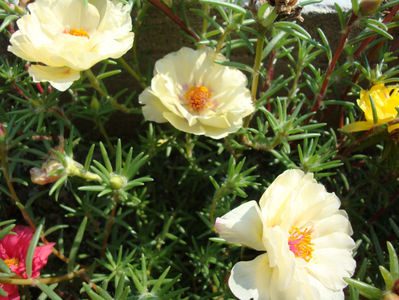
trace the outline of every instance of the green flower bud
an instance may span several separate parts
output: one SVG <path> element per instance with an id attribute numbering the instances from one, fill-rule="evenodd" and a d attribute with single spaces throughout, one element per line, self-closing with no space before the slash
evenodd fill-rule
<path id="1" fill-rule="evenodd" d="M 122 188 L 125 184 L 126 183 L 126 179 L 124 177 L 117 175 L 113 174 L 115 175 L 111 175 L 110 181 L 110 185 L 112 188 L 113 189 L 118 189 Z"/>
<path id="2" fill-rule="evenodd" d="M 91 100 L 90 107 L 97 111 L 98 111 L 100 107 L 100 104 L 98 100 L 94 95 Z"/>

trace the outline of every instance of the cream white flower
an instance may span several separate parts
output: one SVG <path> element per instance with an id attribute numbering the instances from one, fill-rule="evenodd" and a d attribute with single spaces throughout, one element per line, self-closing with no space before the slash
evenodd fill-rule
<path id="1" fill-rule="evenodd" d="M 346 212 L 339 209 L 340 201 L 334 193 L 328 193 L 323 186 L 315 181 L 311 173 L 306 174 L 299 170 L 288 170 L 276 178 L 260 199 L 259 205 L 254 201 L 250 201 L 234 209 L 216 220 L 215 228 L 226 241 L 242 244 L 260 251 L 268 251 L 249 261 L 241 261 L 234 265 L 229 280 L 229 286 L 235 296 L 243 300 L 332 300 L 344 299 L 343 288 L 347 285 L 342 278 L 352 276 L 356 265 L 355 261 L 352 256 L 352 250 L 355 244 L 351 237 L 352 231 Z"/>
<path id="2" fill-rule="evenodd" d="M 86 6 L 83 0 L 37 0 L 28 6 L 30 13 L 21 17 L 17 22 L 19 30 L 12 35 L 8 50 L 27 61 L 43 63 L 30 66 L 29 73 L 35 82 L 48 81 L 59 90 L 64 91 L 76 80 L 80 78 L 80 71 L 88 69 L 98 62 L 107 58 L 119 58 L 131 48 L 133 43 L 132 23 L 128 9 L 120 3 L 107 0 L 89 0 Z"/>
<path id="3" fill-rule="evenodd" d="M 220 54 L 216 55 L 212 48 L 204 48 L 197 50 L 184 47 L 178 51 L 171 53 L 156 62 L 150 88 L 146 88 L 139 96 L 139 103 L 144 104 L 143 111 L 145 119 L 161 123 L 169 122 L 179 130 L 199 135 L 205 135 L 216 139 L 224 137 L 242 127 L 242 119 L 254 111 L 249 90 L 246 88 L 247 82 L 246 76 L 239 70 L 212 62 L 216 59 L 227 60 Z"/>

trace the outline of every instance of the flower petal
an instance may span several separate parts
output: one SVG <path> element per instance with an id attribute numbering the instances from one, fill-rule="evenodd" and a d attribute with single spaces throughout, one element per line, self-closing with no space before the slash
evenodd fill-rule
<path id="1" fill-rule="evenodd" d="M 313 258 L 307 265 L 307 271 L 319 281 L 328 288 L 336 291 L 342 289 L 348 285 L 343 279 L 345 277 L 350 277 L 353 275 L 356 265 L 356 263 L 352 256 L 351 251 L 341 249 L 325 248 L 315 249 L 313 253 Z"/>
<path id="2" fill-rule="evenodd" d="M 144 105 L 142 108 L 144 117 L 146 120 L 153 121 L 160 123 L 167 122 L 167 120 L 163 117 L 162 113 L 167 110 L 167 109 L 158 98 L 152 93 L 150 88 L 147 88 L 140 94 L 139 99 L 139 103 Z"/>
<path id="3" fill-rule="evenodd" d="M 36 82 L 48 81 L 53 86 L 57 89 L 61 91 L 65 91 L 67 89 L 72 85 L 74 81 L 80 78 L 80 72 L 71 69 L 67 67 L 54 67 L 38 65 L 31 65 L 29 69 L 29 74 L 33 77 L 33 81 Z"/>
<path id="4" fill-rule="evenodd" d="M 219 235 L 227 241 L 233 243 L 240 243 L 257 250 L 265 250 L 265 247 L 262 241 L 263 230 L 263 226 L 258 205 L 255 201 L 249 201 L 232 210 L 223 216 L 216 219 L 215 228 Z"/>
<path id="5" fill-rule="evenodd" d="M 342 130 L 346 132 L 354 132 L 363 131 L 371 129 L 374 125 L 372 122 L 366 121 L 360 121 L 352 123 L 346 125 L 342 127 Z"/>
<path id="6" fill-rule="evenodd" d="M 303 171 L 295 169 L 291 169 L 287 170 L 277 177 L 264 193 L 259 201 L 259 205 L 261 209 L 263 218 L 268 226 L 278 226 L 282 227 L 285 223 L 286 228 L 282 228 L 288 232 L 291 225 L 293 216 L 294 216 L 301 204 L 290 200 L 295 198 L 296 193 L 299 187 L 301 186 L 305 176 L 309 177 L 311 174 L 306 175 Z"/>
<path id="7" fill-rule="evenodd" d="M 272 276 L 272 270 L 269 266 L 269 262 L 267 254 L 258 255 L 254 260 L 248 261 L 242 261 L 235 264 L 231 272 L 228 282 L 230 289 L 235 296 L 242 300 L 271 300 L 270 291 L 274 289 L 270 284 Z"/>
<path id="8" fill-rule="evenodd" d="M 346 213 L 341 210 L 335 214 L 321 220 L 314 224 L 313 229 L 314 232 L 312 236 L 315 238 L 321 237 L 335 232 L 339 232 L 344 233 L 350 235 L 352 234 L 352 229 Z"/>
<path id="9" fill-rule="evenodd" d="M 50 243 L 44 246 L 40 246 L 36 247 L 33 258 L 32 267 L 32 278 L 37 278 L 40 274 L 40 270 L 47 264 L 48 256 L 52 253 L 52 249 L 55 244 L 56 243 Z"/>
<path id="10" fill-rule="evenodd" d="M 395 130 L 398 129 L 399 129 L 399 123 L 397 124 L 395 124 L 388 127 L 388 132 L 390 133 Z"/>
<path id="11" fill-rule="evenodd" d="M 0 287 L 7 293 L 7 297 L 0 296 L 0 300 L 20 300 L 19 292 L 18 287 L 17 285 L 7 284 L 0 284 Z"/>
<path id="12" fill-rule="evenodd" d="M 285 290 L 290 284 L 292 280 L 295 270 L 295 257 L 293 253 L 289 250 L 288 239 L 288 235 L 283 232 L 280 227 L 276 227 L 264 229 L 264 243 L 266 247 L 269 259 L 269 264 L 271 268 L 274 268 L 275 272 L 275 282 L 273 286 L 279 290 Z"/>

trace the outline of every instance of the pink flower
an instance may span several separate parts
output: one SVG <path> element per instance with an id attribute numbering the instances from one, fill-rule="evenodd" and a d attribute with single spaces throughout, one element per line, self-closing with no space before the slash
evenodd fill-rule
<path id="1" fill-rule="evenodd" d="M 18 293 L 18 288 L 16 285 L 8 284 L 0 284 L 1 288 L 6 292 L 8 296 L 6 297 L 4 297 L 0 296 L 0 300 L 20 300 L 19 291 Z"/>
<path id="2" fill-rule="evenodd" d="M 23 278 L 28 278 L 26 271 L 26 266 L 25 262 L 28 249 L 32 238 L 34 234 L 34 230 L 26 226 L 18 226 L 13 229 L 14 234 L 9 234 L 0 241 L 0 257 L 9 267 L 12 272 Z M 36 278 L 40 275 L 40 271 L 47 263 L 48 256 L 52 253 L 52 248 L 55 243 L 50 243 L 44 246 L 37 246 L 34 252 L 32 264 L 32 278 Z M 0 300 L 16 300 L 20 299 L 17 286 L 6 284 L 1 284 L 1 287 L 8 293 L 8 297 L 0 297 Z"/>

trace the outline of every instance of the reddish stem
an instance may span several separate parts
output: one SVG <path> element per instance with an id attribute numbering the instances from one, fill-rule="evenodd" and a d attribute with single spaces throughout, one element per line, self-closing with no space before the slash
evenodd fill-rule
<path id="1" fill-rule="evenodd" d="M 356 51 L 353 56 L 353 58 L 357 57 L 364 49 L 377 35 L 373 35 L 364 40 L 363 42 Z M 391 21 L 398 11 L 399 9 L 399 4 L 397 5 L 396 5 L 384 19 L 383 22 L 385 24 Z"/>
<path id="2" fill-rule="evenodd" d="M 196 41 L 200 41 L 200 37 L 193 31 L 185 25 L 183 21 L 178 17 L 166 6 L 159 0 L 149 0 L 147 1 L 158 8 L 174 22 L 184 31 L 188 34 L 192 36 Z"/>
<path id="3" fill-rule="evenodd" d="M 351 29 L 352 29 L 355 22 L 358 18 L 354 13 L 352 13 L 348 21 L 347 26 L 343 34 L 342 34 L 340 42 L 330 63 L 326 72 L 322 86 L 320 91 L 316 98 L 312 111 L 317 111 L 320 105 L 320 104 L 326 93 L 330 76 L 333 71 L 338 60 L 343 50 L 349 34 Z"/>
<path id="4" fill-rule="evenodd" d="M 273 80 L 274 70 L 274 65 L 275 57 L 277 52 L 275 48 L 271 54 L 269 62 L 268 71 L 265 79 L 264 84 L 261 91 L 264 92 L 271 86 L 272 78 Z"/>
<path id="5" fill-rule="evenodd" d="M 277 51 L 276 49 L 273 49 L 269 61 L 268 70 L 264 83 L 262 87 L 261 92 L 265 92 L 271 86 L 273 78 L 274 72 L 274 68 L 275 58 Z M 267 103 L 266 105 L 266 109 L 269 111 L 271 111 L 271 103 Z"/>

